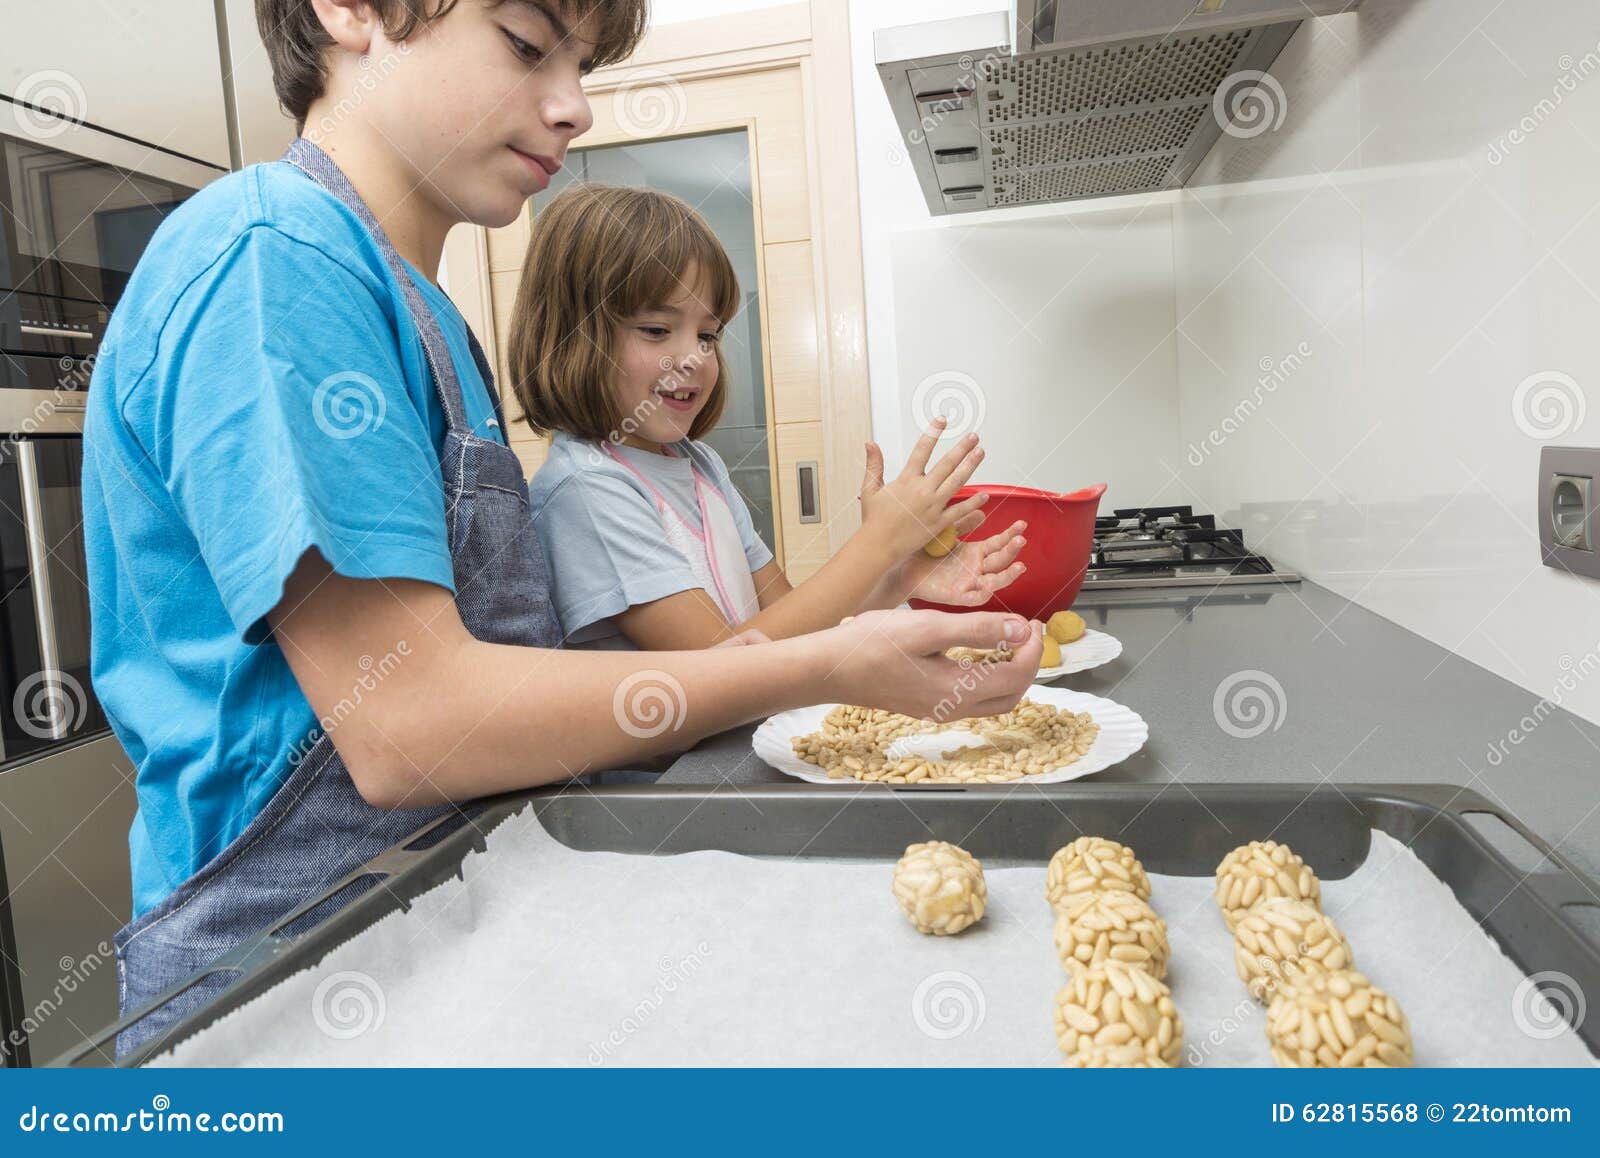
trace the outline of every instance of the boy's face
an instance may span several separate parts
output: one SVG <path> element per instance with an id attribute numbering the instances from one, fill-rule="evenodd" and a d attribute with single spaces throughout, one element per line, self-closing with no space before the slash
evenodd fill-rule
<path id="1" fill-rule="evenodd" d="M 696 269 L 690 271 L 679 294 L 659 307 L 642 311 L 624 323 L 616 348 L 621 376 L 617 394 L 626 432 L 656 444 L 672 443 L 688 437 L 694 420 L 708 402 L 719 371 L 715 347 L 721 336 L 722 324 L 708 309 L 709 291 L 699 281 Z"/>
<path id="2" fill-rule="evenodd" d="M 368 117 L 383 139 L 407 162 L 416 189 L 450 218 L 498 228 L 513 221 L 528 199 L 548 186 L 551 172 L 562 164 L 570 142 L 592 126 L 592 113 L 580 85 L 594 42 L 584 6 L 564 0 L 460 0 L 447 14 L 427 24 L 403 44 L 375 34 L 365 67 L 346 61 L 345 89 L 330 85 L 330 96 L 367 91 Z M 385 83 L 390 72 L 404 83 Z"/>

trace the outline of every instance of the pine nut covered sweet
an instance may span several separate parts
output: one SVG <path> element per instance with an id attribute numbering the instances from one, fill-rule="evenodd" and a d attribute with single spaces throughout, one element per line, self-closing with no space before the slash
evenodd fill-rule
<path id="1" fill-rule="evenodd" d="M 919 932 L 941 936 L 959 933 L 982 918 L 987 904 L 987 890 L 980 861 L 956 845 L 941 840 L 910 845 L 896 865 L 892 883 L 893 894 Z"/>
<path id="2" fill-rule="evenodd" d="M 1131 891 L 1108 890 L 1070 894 L 1058 911 L 1054 934 L 1056 947 L 1064 968 L 1070 972 L 1075 968 L 1114 960 L 1146 970 L 1157 980 L 1165 979 L 1170 953 L 1166 924 L 1146 902 Z"/>
<path id="3" fill-rule="evenodd" d="M 1067 1057 L 1091 1051 L 1098 1047 L 1134 1045 L 1145 1055 L 1175 1066 L 1182 1054 L 1183 1025 L 1167 985 L 1144 970 L 1112 959 L 1097 964 L 1070 970 L 1068 984 L 1057 993 L 1055 1023 L 1058 1045 Z"/>
<path id="4" fill-rule="evenodd" d="M 1265 1003 L 1276 989 L 1310 971 L 1332 972 L 1354 968 L 1353 954 L 1348 942 L 1333 920 L 1308 902 L 1282 897 L 1264 902 L 1245 914 L 1234 929 L 1236 969 L 1253 997 Z"/>
<path id="5" fill-rule="evenodd" d="M 1014 710 L 994 716 L 939 722 L 919 719 L 879 709 L 839 704 L 825 716 L 820 730 L 793 738 L 790 745 L 797 757 L 822 769 L 831 778 L 902 784 L 927 783 L 1006 783 L 1070 765 L 1089 751 L 1100 731 L 1088 713 L 1075 713 L 1023 698 Z M 891 758 L 886 751 L 898 739 L 960 730 L 974 733 L 987 742 L 980 746 L 955 748 L 934 759 L 912 755 Z"/>
<path id="6" fill-rule="evenodd" d="M 1152 893 L 1148 876 L 1131 849 L 1109 838 L 1085 836 L 1073 841 L 1056 852 L 1049 863 L 1047 871 L 1046 894 L 1050 904 L 1060 911 L 1072 895 L 1090 892 L 1117 891 L 1129 892 L 1143 900 L 1149 900 Z"/>
<path id="7" fill-rule="evenodd" d="M 1274 1061 L 1278 1066 L 1303 1068 L 1406 1067 L 1413 1065 L 1413 1046 L 1407 1020 L 1397 1001 L 1356 971 L 1348 970 L 1333 972 L 1309 972 L 1274 991 L 1268 1008 L 1266 1030 Z"/>
<path id="8" fill-rule="evenodd" d="M 1062 1063 L 1063 1068 L 1172 1068 L 1167 1062 L 1147 1054 L 1138 1045 L 1131 1044 L 1122 1046 L 1092 1046 L 1088 1050 L 1066 1056 Z"/>
<path id="9" fill-rule="evenodd" d="M 1216 902 L 1230 931 L 1235 929 L 1245 914 L 1261 903 L 1282 897 L 1304 901 L 1319 909 L 1321 905 L 1321 885 L 1314 872 L 1288 846 L 1270 840 L 1251 842 L 1233 850 L 1220 863 L 1216 872 Z"/>

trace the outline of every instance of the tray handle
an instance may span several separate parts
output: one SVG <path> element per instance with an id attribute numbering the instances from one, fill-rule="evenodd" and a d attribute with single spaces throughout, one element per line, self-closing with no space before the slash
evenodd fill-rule
<path id="1" fill-rule="evenodd" d="M 453 835 L 463 829 L 470 830 L 470 852 L 485 852 L 487 845 L 486 832 L 510 813 L 503 806 L 491 810 L 490 805 L 512 798 L 513 794 L 483 800 L 481 808 L 443 814 L 420 827 L 404 843 L 392 847 L 353 870 L 267 928 L 258 937 L 223 954 L 194 974 L 87 1038 L 81 1045 L 62 1054 L 53 1064 L 71 1066 L 114 1043 L 118 1034 L 158 1011 L 210 976 L 233 972 L 245 977 L 255 968 L 288 951 L 299 939 L 309 934 L 316 924 L 290 935 L 284 931 L 358 881 L 370 877 L 385 880 L 401 874 L 425 861 L 437 829 L 466 817 L 465 824 L 451 826 L 444 835 Z M 134 1066 L 166 1047 L 164 1036 L 151 1039 L 124 1060 Z M 401 911 L 410 911 L 411 899 L 391 893 L 392 900 Z M 465 855 L 453 874 L 463 879 Z M 480 829 L 477 821 L 488 821 Z"/>
<path id="2" fill-rule="evenodd" d="M 1509 832 L 1537 853 L 1542 866 L 1523 875 L 1523 882 L 1554 905 L 1585 904 L 1600 907 L 1600 881 L 1575 864 L 1512 814 L 1475 792 L 1458 792 L 1442 805 L 1459 818 L 1472 837 L 1494 847 L 1485 834 L 1468 819 L 1475 814 L 1493 817 Z M 1545 871 L 1544 866 L 1548 866 L 1555 871 Z"/>

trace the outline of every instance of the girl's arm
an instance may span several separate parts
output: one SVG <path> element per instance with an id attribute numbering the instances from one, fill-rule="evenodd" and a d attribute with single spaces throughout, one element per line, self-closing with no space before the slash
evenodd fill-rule
<path id="1" fill-rule="evenodd" d="M 776 640 L 826 628 L 865 610 L 893 607 L 913 596 L 952 606 L 981 606 L 993 591 L 1014 581 L 1025 569 L 1015 558 L 1025 543 L 1021 521 L 979 543 L 963 543 L 939 560 L 923 554 L 920 547 L 947 526 L 967 534 L 983 522 L 979 508 L 988 497 L 980 494 L 948 508 L 944 506 L 975 470 L 983 455 L 971 434 L 931 470 L 926 469 L 943 423 L 938 419 L 920 439 L 900 476 L 886 484 L 881 449 L 869 443 L 867 471 L 862 490 L 863 526 L 815 574 L 795 587 L 774 560 L 753 575 L 760 612 L 737 628 L 753 628 Z M 621 632 L 641 650 L 704 649 L 730 637 L 734 631 L 704 590 L 694 589 L 628 608 L 614 618 Z"/>

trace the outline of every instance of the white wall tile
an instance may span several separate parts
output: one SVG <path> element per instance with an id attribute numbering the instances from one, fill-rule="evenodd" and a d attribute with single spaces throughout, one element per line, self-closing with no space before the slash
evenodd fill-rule
<path id="1" fill-rule="evenodd" d="M 1545 443 L 1596 445 L 1600 413 L 1576 422 L 1600 381 L 1600 9 L 1588 0 L 1552 0 L 1536 8 L 1478 0 L 1367 0 L 1356 13 L 1304 25 L 1273 69 L 1288 103 L 1283 128 L 1254 140 L 1223 139 L 1174 211 L 1182 434 L 1187 446 L 1202 437 L 1250 388 L 1260 358 L 1278 357 L 1304 339 L 1314 353 L 1195 466 L 1185 461 L 1183 478 L 1274 558 L 1541 695 L 1600 641 L 1600 587 L 1540 566 L 1535 506 L 1538 452 Z M 1519 383 L 1549 371 L 1568 376 L 1577 387 L 1555 386 L 1548 411 L 1513 410 Z M 1565 706 L 1600 721 L 1600 679 L 1560 695 Z"/>

